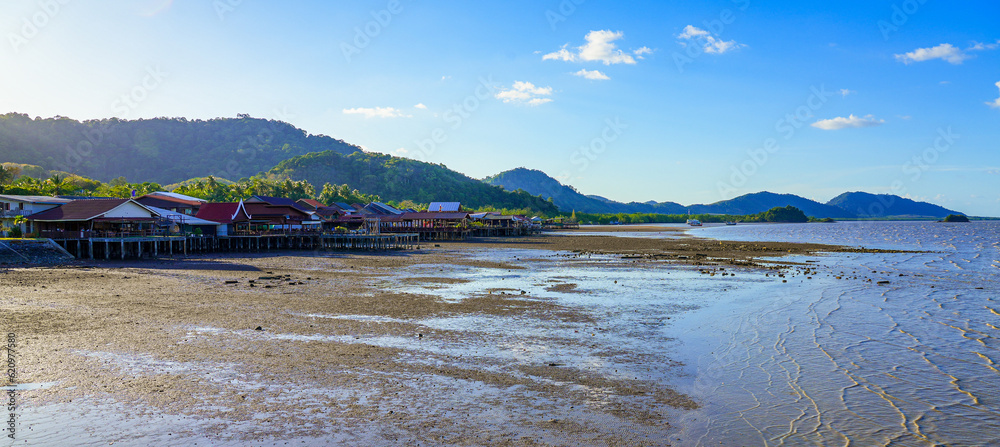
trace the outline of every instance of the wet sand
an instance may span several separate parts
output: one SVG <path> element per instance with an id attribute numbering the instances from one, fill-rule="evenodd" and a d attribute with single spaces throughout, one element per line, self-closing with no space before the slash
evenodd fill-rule
<path id="1" fill-rule="evenodd" d="M 602 322 L 597 315 L 513 288 L 486 288 L 456 301 L 434 295 L 434 288 L 469 282 L 449 275 L 452 268 L 473 268 L 505 273 L 531 268 L 537 262 L 583 262 L 595 255 L 619 267 L 728 264 L 758 269 L 760 257 L 845 250 L 839 247 L 805 244 L 722 242 L 692 238 L 656 240 L 607 236 L 547 236 L 424 244 L 419 251 L 387 254 L 316 253 L 294 252 L 128 262 L 82 262 L 60 267 L 12 268 L 0 274 L 4 295 L 0 304 L 2 329 L 18 337 L 18 382 L 58 384 L 49 388 L 22 393 L 22 407 L 39 408 L 75 405 L 84 414 L 93 402 L 116 402 L 133 417 L 182 416 L 193 422 L 171 428 L 167 439 L 275 443 L 285 440 L 339 441 L 349 445 L 376 443 L 491 445 L 664 445 L 669 412 L 697 408 L 699 403 L 655 381 L 569 367 L 561 363 L 513 362 L 461 353 L 463 343 L 484 335 L 462 330 L 426 327 L 422 319 L 457 316 L 539 322 L 553 328 L 598 333 Z M 628 361 L 641 366 L 642 359 L 575 335 L 571 337 L 544 337 L 525 343 L 568 354 L 587 351 L 603 361 Z M 493 260 L 471 254 L 512 249 L 537 250 L 539 259 Z M 574 277 L 544 286 L 547 291 L 579 293 Z M 517 351 L 519 343 L 501 338 L 475 341 Z M 399 292 L 400 286 L 424 286 L 423 293 Z M 675 365 L 658 364 L 657 373 L 668 374 Z M 420 275 L 399 275 L 400 270 L 420 268 Z M 127 445 L 136 439 L 126 436 L 116 440 Z M 102 411 L 103 418 L 125 418 Z M 444 351 L 421 344 L 456 348 Z"/>

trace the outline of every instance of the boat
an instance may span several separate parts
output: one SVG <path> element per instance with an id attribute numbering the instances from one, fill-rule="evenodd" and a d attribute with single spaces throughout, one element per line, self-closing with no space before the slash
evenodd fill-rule
<path id="1" fill-rule="evenodd" d="M 728 225 L 737 225 L 737 222 L 735 221 L 726 221 L 725 224 Z"/>
<path id="2" fill-rule="evenodd" d="M 702 224 L 699 220 L 691 218 L 691 213 L 689 209 L 688 214 L 688 218 L 686 223 L 691 226 L 702 226 Z"/>

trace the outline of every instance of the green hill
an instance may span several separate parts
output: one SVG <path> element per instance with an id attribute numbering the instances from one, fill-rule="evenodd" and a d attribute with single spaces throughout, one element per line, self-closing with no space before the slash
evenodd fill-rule
<path id="1" fill-rule="evenodd" d="M 63 117 L 31 118 L 23 114 L 9 113 L 0 116 L 0 161 L 34 165 L 50 171 L 62 171 L 107 182 L 122 175 L 131 181 L 144 181 L 168 184 L 210 175 L 221 178 L 237 179 L 251 176 L 271 168 L 282 160 L 312 152 L 329 151 L 348 153 L 360 151 L 360 147 L 323 135 L 309 135 L 304 131 L 281 121 L 258 119 L 243 115 L 236 118 L 219 118 L 208 120 L 190 120 L 183 118 L 163 118 L 132 120 L 110 119 L 79 121 Z"/>
<path id="2" fill-rule="evenodd" d="M 305 180 L 317 187 L 326 183 L 337 185 L 345 184 L 369 194 L 376 194 L 386 201 L 411 201 L 424 204 L 434 201 L 460 201 L 466 209 L 490 206 L 498 208 L 517 209 L 527 208 L 541 213 L 554 214 L 558 211 L 553 203 L 523 191 L 505 191 L 502 187 L 488 185 L 480 181 L 449 169 L 445 165 L 427 163 L 383 154 L 359 152 L 345 155 L 332 151 L 327 151 L 294 157 L 284 161 L 265 173 L 266 178 L 280 180 Z"/>
<path id="3" fill-rule="evenodd" d="M 590 213 L 648 213 L 681 214 L 686 212 L 685 208 L 676 203 L 670 202 L 657 203 L 653 202 L 641 203 L 635 202 L 625 203 L 613 201 L 599 196 L 589 196 L 581 193 L 571 186 L 565 185 L 541 171 L 524 168 L 515 168 L 481 180 L 490 185 L 499 186 L 511 191 L 521 189 L 533 195 L 540 195 L 545 198 L 552 198 L 553 202 L 564 212 L 576 211 Z"/>

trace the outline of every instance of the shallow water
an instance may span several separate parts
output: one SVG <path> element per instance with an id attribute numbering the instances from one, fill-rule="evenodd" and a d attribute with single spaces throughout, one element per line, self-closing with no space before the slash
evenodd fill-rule
<path id="1" fill-rule="evenodd" d="M 929 222 L 879 222 L 794 225 L 753 225 L 691 231 L 696 235 L 731 240 L 796 241 L 933 251 L 924 253 L 830 255 L 819 259 L 823 270 L 872 278 L 873 283 L 820 278 L 794 290 L 778 291 L 732 311 L 710 307 L 691 314 L 673 332 L 688 346 L 685 352 L 693 378 L 682 387 L 705 403 L 703 409 L 683 415 L 678 436 L 692 441 L 692 445 L 746 444 L 755 445 L 1000 445 L 1000 373 L 995 362 L 1000 361 L 1000 304 L 997 300 L 1000 223 L 944 224 Z"/>
<path id="2" fill-rule="evenodd" d="M 446 313 L 417 318 L 327 314 L 317 311 L 287 314 L 306 322 L 360 321 L 355 333 L 330 332 L 292 333 L 197 326 L 173 328 L 187 344 L 248 340 L 271 349 L 291 349 L 298 343 L 368 344 L 401 350 L 401 359 L 414 364 L 451 366 L 526 378 L 563 391 L 546 393 L 430 374 L 393 373 L 413 384 L 407 404 L 416 403 L 431 417 L 474 421 L 497 440 L 528 434 L 542 444 L 604 445 L 606 440 L 582 432 L 572 441 L 530 424 L 554 418 L 653 445 L 1000 445 L 1000 365 L 1000 303 L 996 302 L 1000 265 L 997 224 L 880 223 L 741 226 L 693 229 L 695 235 L 734 240 L 802 241 L 931 251 L 927 253 L 837 254 L 784 259 L 809 265 L 810 273 L 789 271 L 785 279 L 776 278 L 773 271 L 736 271 L 737 276 L 701 275 L 696 267 L 659 264 L 638 264 L 608 256 L 581 256 L 537 250 L 486 250 L 462 252 L 479 259 L 525 267 L 511 269 L 417 264 L 388 272 L 381 287 L 398 292 L 433 295 L 448 303 L 499 295 L 516 303 L 553 305 L 554 311 L 502 314 Z M 231 435 L 253 430 L 236 422 L 154 413 L 133 417 L 123 404 L 98 400 L 40 406 L 32 405 L 32 390 L 24 389 L 18 425 L 35 445 L 82 444 L 168 445 L 184 444 L 239 445 L 238 438 L 220 438 L 207 427 L 226 424 Z M 73 355 L 101 361 L 134 375 L 187 374 L 233 390 L 257 390 L 274 384 L 237 363 L 167 361 L 147 354 L 76 351 Z M 642 395 L 624 396 L 605 386 L 574 382 L 573 376 L 539 375 L 537 368 L 551 368 L 656 388 L 674 387 L 702 404 L 698 410 L 670 410 Z M 386 444 L 384 427 L 368 424 L 310 439 L 261 438 L 262 445 Z M 282 383 L 279 398 L 312 401 L 321 396 L 339 402 L 367 402 L 363 390 L 318 388 L 309 383 Z M 427 336 L 418 339 L 384 331 L 380 325 L 412 325 Z M 669 423 L 638 423 L 627 414 L 670 412 Z M 418 442 L 420 433 L 395 432 L 393 439 Z M 557 309 L 568 309 L 581 318 L 565 318 Z M 336 427 L 335 412 L 321 420 Z M 430 276 L 458 281 L 417 281 Z M 434 337 L 436 331 L 461 335 Z M 122 427 L 104 427 L 110 419 Z"/>

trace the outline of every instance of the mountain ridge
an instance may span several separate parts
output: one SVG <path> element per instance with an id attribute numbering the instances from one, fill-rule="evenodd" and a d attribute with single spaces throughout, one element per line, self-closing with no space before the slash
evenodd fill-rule
<path id="1" fill-rule="evenodd" d="M 707 204 L 680 205 L 674 202 L 638 202 L 622 203 L 596 195 L 584 195 L 571 186 L 563 184 L 541 171 L 521 167 L 499 173 L 482 180 L 487 183 L 510 189 L 521 189 L 533 195 L 541 195 L 552 200 L 563 212 L 573 211 L 591 213 L 640 213 L 683 214 L 689 212 L 696 214 L 721 214 L 744 215 L 756 214 L 773 208 L 791 205 L 814 217 L 841 219 L 873 217 L 879 218 L 894 217 L 942 218 L 950 214 L 963 214 L 937 205 L 885 194 L 879 195 L 861 192 L 850 192 L 842 194 L 827 202 L 823 203 L 792 194 L 781 194 L 764 191 L 746 194 L 735 198 Z M 865 208 L 872 208 L 881 212 L 863 212 Z"/>

